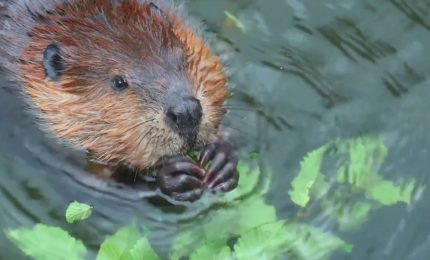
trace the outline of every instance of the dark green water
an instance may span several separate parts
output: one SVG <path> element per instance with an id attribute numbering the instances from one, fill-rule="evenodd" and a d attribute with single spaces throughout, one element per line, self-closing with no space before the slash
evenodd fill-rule
<path id="1" fill-rule="evenodd" d="M 337 137 L 351 138 L 369 134 L 382 138 L 389 152 L 380 174 L 389 179 L 414 179 L 420 184 L 429 187 L 430 107 L 430 82 L 427 76 L 430 70 L 430 1 L 422 0 L 320 0 L 192 0 L 187 5 L 192 15 L 205 21 L 208 30 L 233 52 L 230 56 L 232 79 L 235 94 L 230 101 L 232 109 L 225 123 L 243 153 L 259 151 L 263 164 L 272 166 L 274 174 L 267 201 L 277 207 L 279 217 L 288 218 L 296 216 L 298 208 L 288 199 L 288 191 L 302 159 L 309 152 Z M 79 171 L 79 163 L 72 161 L 67 153 L 54 153 L 23 110 L 14 93 L 5 86 L 1 89 L 0 136 L 0 230 L 22 226 L 31 226 L 40 222 L 63 227 L 86 242 L 96 252 L 97 246 L 104 238 L 132 220 L 138 219 L 152 230 L 151 241 L 159 253 L 166 254 L 170 239 L 180 228 L 179 222 L 190 222 L 211 205 L 200 204 L 181 210 L 155 206 L 150 202 L 128 200 L 106 193 L 98 193 L 74 180 L 73 175 L 65 173 Z M 355 246 L 351 254 L 334 254 L 333 259 L 430 259 L 430 218 L 429 189 L 425 189 L 409 206 L 401 203 L 380 209 L 370 214 L 366 223 L 354 232 L 340 232 L 328 222 L 317 209 L 305 221 L 336 234 Z M 95 212 L 91 219 L 76 226 L 65 225 L 63 214 L 68 202 L 74 200 L 84 201 L 95 206 Z M 0 259 L 22 259 L 21 254 L 0 234 Z M 226 21 L 225 9 L 235 15 L 244 24 L 245 32 Z"/>

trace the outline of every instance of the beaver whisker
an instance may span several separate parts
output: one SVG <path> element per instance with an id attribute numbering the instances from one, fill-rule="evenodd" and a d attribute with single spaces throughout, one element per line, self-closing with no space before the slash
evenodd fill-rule
<path id="1" fill-rule="evenodd" d="M 159 144 L 159 140 L 160 136 L 158 135 L 155 136 L 155 137 L 151 139 L 152 140 L 150 141 L 155 140 L 154 145 L 156 147 L 160 147 Z"/>
<path id="2" fill-rule="evenodd" d="M 172 147 L 171 137 L 170 137 L 164 133 L 167 131 L 164 129 L 163 128 L 163 133 L 162 137 L 163 135 L 162 144 L 163 146 L 167 146 L 169 150 L 169 154 L 173 154 L 175 150 L 173 146 Z"/>
<path id="3" fill-rule="evenodd" d="M 223 107 L 229 110 L 240 111 L 258 112 L 262 112 L 263 110 L 258 108 L 246 107 L 242 107 L 236 106 L 238 107 L 229 106 L 225 106 Z"/>
<path id="4" fill-rule="evenodd" d="M 249 115 L 236 114 L 233 112 L 234 113 L 230 113 L 228 114 L 237 118 L 244 119 L 242 120 L 247 119 L 245 118 Z"/>
<path id="5" fill-rule="evenodd" d="M 170 149 L 169 154 L 173 154 L 174 153 L 174 149 L 171 142 L 168 140 L 167 139 L 167 144 L 169 148 Z"/>
<path id="6" fill-rule="evenodd" d="M 208 107 L 222 110 L 225 109 L 231 110 L 246 111 L 261 112 L 264 111 L 260 108 L 248 107 L 242 106 L 224 105 L 208 105 Z"/>
<path id="7" fill-rule="evenodd" d="M 157 147 L 163 147 L 164 150 L 165 148 L 165 144 L 164 140 L 165 140 L 163 135 L 158 135 L 157 138 L 157 143 L 156 141 Z"/>
<path id="8" fill-rule="evenodd" d="M 125 133 L 133 130 L 141 126 L 151 122 L 155 121 L 155 118 L 145 121 L 141 122 L 139 122 L 136 124 L 132 126 L 124 131 L 118 134 L 121 135 L 125 134 Z"/>
<path id="9" fill-rule="evenodd" d="M 137 150 L 140 146 L 142 142 L 148 134 L 151 134 L 153 129 L 155 128 L 153 127 L 151 127 L 145 134 L 140 137 L 137 143 L 135 150 Z M 145 149 L 146 147 L 147 146 L 149 142 L 146 144 Z"/>
<path id="10" fill-rule="evenodd" d="M 133 182 L 136 182 L 138 176 L 140 172 L 136 167 L 133 167 L 132 173 L 134 173 L 134 177 Z"/>

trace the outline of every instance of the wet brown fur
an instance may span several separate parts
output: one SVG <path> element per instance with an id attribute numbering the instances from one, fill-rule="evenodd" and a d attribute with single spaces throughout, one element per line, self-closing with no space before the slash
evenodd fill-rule
<path id="1" fill-rule="evenodd" d="M 195 96 L 200 100 L 203 110 L 203 116 L 198 137 L 199 144 L 211 142 L 217 137 L 219 125 L 225 113 L 223 104 L 228 94 L 226 86 L 227 81 L 220 59 L 212 53 L 209 47 L 199 35 L 194 27 L 188 25 L 180 16 L 176 15 L 174 8 L 163 8 L 166 19 L 150 10 L 148 1 L 140 3 L 136 0 L 128 0 L 123 3 L 99 0 L 72 1 L 68 4 L 58 4 L 52 12 L 38 14 L 41 22 L 31 23 L 27 31 L 31 40 L 20 56 L 19 74 L 27 93 L 33 102 L 41 111 L 42 118 L 48 122 L 51 128 L 58 137 L 86 150 L 97 159 L 106 162 L 120 163 L 143 169 L 151 166 L 164 156 L 183 153 L 185 148 L 184 140 L 165 125 L 161 96 L 165 95 L 167 85 L 177 81 L 189 81 Z M 46 47 L 53 42 L 59 43 L 63 48 L 68 67 L 60 81 L 47 80 L 43 65 L 43 53 Z M 145 90 L 139 92 L 130 88 L 123 93 L 116 93 L 110 86 L 111 77 L 117 74 L 128 76 L 132 88 L 134 78 L 142 85 L 145 81 L 150 92 L 147 96 Z M 175 59 L 179 59 L 184 54 L 186 61 L 184 68 L 175 67 Z M 102 12 L 106 20 L 100 18 Z"/>

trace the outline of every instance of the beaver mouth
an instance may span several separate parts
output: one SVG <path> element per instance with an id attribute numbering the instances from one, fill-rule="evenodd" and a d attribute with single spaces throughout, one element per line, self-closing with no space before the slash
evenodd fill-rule
<path id="1" fill-rule="evenodd" d="M 187 132 L 180 132 L 178 133 L 180 137 L 183 141 L 183 145 L 182 150 L 185 151 L 189 151 L 189 150 L 198 148 L 200 143 L 201 143 L 198 139 L 198 131 L 196 130 L 197 131 Z"/>

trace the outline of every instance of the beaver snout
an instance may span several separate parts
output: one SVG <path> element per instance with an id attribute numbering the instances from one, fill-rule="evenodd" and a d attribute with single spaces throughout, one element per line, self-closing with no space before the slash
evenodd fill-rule
<path id="1" fill-rule="evenodd" d="M 202 107 L 199 100 L 193 97 L 177 97 L 175 98 L 171 98 L 168 106 L 166 116 L 166 120 L 169 126 L 175 131 L 179 133 L 192 133 L 197 131 L 199 125 L 203 114 Z"/>

